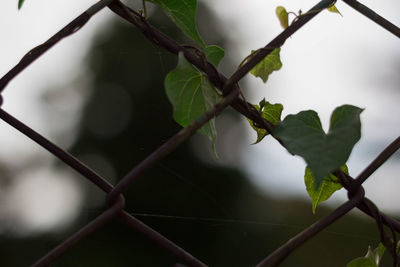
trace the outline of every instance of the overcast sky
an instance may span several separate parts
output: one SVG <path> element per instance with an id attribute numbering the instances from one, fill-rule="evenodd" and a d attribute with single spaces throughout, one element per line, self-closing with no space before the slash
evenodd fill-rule
<path id="1" fill-rule="evenodd" d="M 362 137 L 352 153 L 348 164 L 351 175 L 355 176 L 388 144 L 400 134 L 399 114 L 400 86 L 400 40 L 340 1 L 336 4 L 343 16 L 324 11 L 286 42 L 281 51 L 282 69 L 272 74 L 265 85 L 260 79 L 246 77 L 245 95 L 250 102 L 257 103 L 264 97 L 271 102 L 284 104 L 283 116 L 312 108 L 319 113 L 323 126 L 327 131 L 330 114 L 335 107 L 349 103 L 366 109 L 362 114 Z M 40 105 L 40 99 L 43 89 L 49 90 L 48 86 L 64 85 L 79 76 L 83 58 L 96 31 L 107 27 L 107 21 L 113 14 L 107 8 L 93 18 L 77 33 L 58 44 L 9 84 L 4 93 L 5 102 L 4 109 L 26 122 L 35 129 L 47 136 L 51 134 L 51 127 L 45 119 Z M 17 11 L 17 0 L 3 2 L 0 11 L 0 35 L 2 39 L 0 46 L 0 76 L 4 74 L 19 61 L 27 51 L 46 40 L 95 2 L 87 0 L 53 1 L 49 0 L 27 0 L 21 11 Z M 259 0 L 205 0 L 227 26 L 226 32 L 231 39 L 230 45 L 225 48 L 227 54 L 235 53 L 238 64 L 252 50 L 262 47 L 283 30 L 275 16 L 275 7 L 281 5 L 290 11 L 306 11 L 318 1 L 304 0 L 291 1 Z M 301 158 L 291 156 L 273 139 L 267 138 L 261 144 L 246 146 L 243 164 L 255 183 L 272 195 L 284 197 L 288 194 L 306 196 L 303 180 L 304 164 Z M 34 172 L 25 175 L 17 181 L 36 181 L 29 183 L 18 183 L 10 194 L 18 197 L 24 189 L 25 195 L 41 183 L 57 186 L 50 165 L 50 155 L 0 121 L 1 158 L 11 164 L 33 155 L 43 158 L 45 163 Z M 398 197 L 400 162 L 392 159 L 365 183 L 367 194 L 384 211 L 399 212 L 400 206 L 395 202 Z M 53 200 L 47 204 L 48 214 L 58 212 L 67 197 L 72 204 L 67 215 L 73 215 L 80 202 L 79 194 L 72 194 L 79 191 L 79 186 L 60 178 L 64 190 L 57 193 L 59 201 L 53 196 L 47 196 Z M 400 25 L 400 0 L 366 0 L 362 2 L 397 25 Z M 46 222 L 50 226 L 66 219 L 57 216 L 52 219 L 41 217 L 44 202 L 29 201 L 23 204 L 30 212 L 32 230 Z M 342 202 L 345 198 L 345 192 L 339 192 L 335 199 Z M 249 127 L 248 145 L 256 139 Z M 71 115 L 79 109 L 79 103 L 72 107 Z M 66 127 L 72 126 L 74 121 L 66 120 Z M 39 193 L 44 200 L 47 194 Z M 67 147 L 67 141 L 60 146 Z M 47 177 L 43 174 L 50 169 Z"/>

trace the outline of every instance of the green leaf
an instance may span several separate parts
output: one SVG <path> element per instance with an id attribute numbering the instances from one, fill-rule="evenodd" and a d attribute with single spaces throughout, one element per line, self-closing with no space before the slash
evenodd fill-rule
<path id="1" fill-rule="evenodd" d="M 324 177 L 322 182 L 317 188 L 316 181 L 310 169 L 311 168 L 306 167 L 304 177 L 307 191 L 312 201 L 312 211 L 315 215 L 316 208 L 320 203 L 330 198 L 333 193 L 342 188 L 342 186 L 339 182 L 339 180 L 336 176 L 332 174 L 327 174 L 329 175 Z M 346 173 L 348 173 L 348 169 L 346 165 L 343 165 L 340 169 Z"/>
<path id="2" fill-rule="evenodd" d="M 361 257 L 353 260 L 347 264 L 347 267 L 378 267 L 373 260 L 372 260 L 368 258 Z"/>
<path id="3" fill-rule="evenodd" d="M 382 258 L 385 251 L 385 246 L 381 243 L 380 242 L 377 248 L 376 248 L 372 251 L 371 247 L 369 245 L 367 253 L 364 257 L 360 257 L 353 260 L 347 264 L 347 267 L 379 267 Z"/>
<path id="4" fill-rule="evenodd" d="M 266 101 L 264 97 L 259 103 L 259 111 L 262 111 L 263 110 L 266 103 Z"/>
<path id="5" fill-rule="evenodd" d="M 18 9 L 22 9 L 21 8 L 25 0 L 19 0 L 18 3 Z"/>
<path id="6" fill-rule="evenodd" d="M 332 5 L 326 9 L 329 11 L 335 13 L 337 13 L 342 16 L 342 15 L 338 9 L 337 9 L 335 5 Z"/>
<path id="7" fill-rule="evenodd" d="M 145 0 L 155 4 L 159 5 L 164 11 L 174 22 L 184 33 L 194 40 L 198 42 L 201 46 L 205 47 L 205 45 L 199 34 L 197 30 L 196 23 L 196 18 L 197 0 Z"/>
<path id="8" fill-rule="evenodd" d="M 327 135 L 323 130 L 317 113 L 311 110 L 299 112 L 297 115 L 289 115 L 281 122 L 277 126 L 274 131 L 275 136 L 281 139 L 290 153 L 303 157 L 315 178 L 315 182 L 317 189 L 321 184 L 324 177 L 346 163 L 354 146 L 361 137 L 361 130 L 360 113 L 364 110 L 351 105 L 344 105 L 335 109 L 331 117 L 330 128 Z"/>
<path id="9" fill-rule="evenodd" d="M 278 18 L 282 27 L 285 29 L 289 26 L 288 17 L 288 13 L 284 7 L 282 6 L 278 6 L 276 9 L 276 15 Z"/>
<path id="10" fill-rule="evenodd" d="M 218 66 L 220 61 L 221 61 L 224 56 L 224 51 L 221 47 L 214 45 L 210 45 L 212 46 L 208 46 L 205 50 L 205 53 L 207 60 L 213 64 L 213 65 Z"/>
<path id="11" fill-rule="evenodd" d="M 179 53 L 179 58 L 177 67 L 166 76 L 165 83 L 166 94 L 173 106 L 173 117 L 181 126 L 185 127 L 198 118 L 206 111 L 214 106 L 219 101 L 220 97 L 205 75 L 187 61 L 182 53 Z M 199 129 L 200 133 L 208 137 L 212 143 L 213 148 L 215 152 L 216 135 L 215 120 L 212 119 Z M 205 49 L 205 53 L 208 59 L 217 65 L 222 58 L 224 53 L 222 49 L 215 46 L 210 46 Z"/>
<path id="12" fill-rule="evenodd" d="M 283 105 L 278 103 L 279 104 L 271 104 L 264 99 L 264 105 L 261 114 L 261 116 L 270 122 L 275 125 L 281 120 L 281 114 L 283 109 Z M 269 134 L 268 131 L 262 128 L 259 128 L 255 126 L 252 120 L 248 119 L 247 119 L 249 122 L 251 126 L 257 133 L 257 139 L 254 144 L 256 144 L 260 142 L 263 138 Z M 254 105 L 255 108 L 259 111 L 260 111 L 260 107 L 258 105 Z"/>
<path id="13" fill-rule="evenodd" d="M 250 73 L 256 77 L 260 77 L 263 81 L 265 84 L 271 72 L 278 70 L 282 67 L 282 63 L 280 60 L 280 48 L 276 48 L 266 57 L 253 68 L 250 72 Z M 253 54 L 256 51 L 252 51 Z"/>
<path id="14" fill-rule="evenodd" d="M 386 247 L 381 243 L 379 243 L 378 247 L 374 249 L 373 253 L 372 254 L 373 259 L 374 259 L 377 266 L 379 266 L 380 263 L 384 253 L 386 249 Z"/>

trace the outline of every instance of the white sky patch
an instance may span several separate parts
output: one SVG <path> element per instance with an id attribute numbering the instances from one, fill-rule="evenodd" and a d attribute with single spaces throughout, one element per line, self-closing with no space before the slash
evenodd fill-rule
<path id="1" fill-rule="evenodd" d="M 6 225 L 9 225 L 8 229 L 3 229 L 18 235 L 38 233 L 45 231 L 54 230 L 67 225 L 76 218 L 79 213 L 83 198 L 83 194 L 79 188 L 79 184 L 73 179 L 71 179 L 70 174 L 60 170 L 53 170 L 50 165 L 40 169 L 28 170 L 14 179 L 6 200 L 2 209 L 2 220 L 6 221 Z"/>

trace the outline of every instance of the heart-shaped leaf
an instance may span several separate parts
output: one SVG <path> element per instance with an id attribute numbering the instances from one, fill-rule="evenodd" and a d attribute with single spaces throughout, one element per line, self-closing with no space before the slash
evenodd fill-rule
<path id="1" fill-rule="evenodd" d="M 219 101 L 220 97 L 205 75 L 187 61 L 182 53 L 179 53 L 179 58 L 177 67 L 166 76 L 165 83 L 166 94 L 173 106 L 173 117 L 181 126 L 185 127 L 198 118 L 206 111 L 214 106 Z M 208 60 L 217 66 L 224 54 L 224 51 L 220 48 L 216 46 L 210 46 L 205 49 L 205 53 Z M 215 120 L 212 119 L 199 129 L 200 133 L 208 137 L 212 143 L 213 149 L 216 141 L 216 135 Z"/>
<path id="2" fill-rule="evenodd" d="M 276 48 L 250 71 L 250 73 L 256 77 L 260 77 L 263 81 L 265 83 L 266 83 L 270 74 L 274 71 L 278 70 L 282 67 L 282 63 L 280 59 L 280 48 Z M 256 52 L 252 51 L 252 54 Z"/>
<path id="3" fill-rule="evenodd" d="M 306 167 L 304 178 L 307 192 L 310 197 L 312 201 L 312 212 L 315 214 L 316 209 L 319 204 L 324 201 L 330 198 L 334 192 L 341 189 L 342 185 L 340 184 L 338 179 L 335 175 L 331 174 L 323 178 L 323 180 L 319 187 L 316 186 L 316 181 L 310 169 Z M 346 165 L 339 168 L 346 173 L 348 173 L 348 169 Z"/>
<path id="4" fill-rule="evenodd" d="M 196 18 L 197 0 L 145 0 L 155 4 L 159 5 L 164 11 L 174 22 L 184 33 L 204 47 L 205 45 L 199 34 L 197 30 L 196 23 Z"/>
<path id="5" fill-rule="evenodd" d="M 350 105 L 345 105 L 336 108 L 331 117 L 330 128 L 327 135 L 323 130 L 317 113 L 311 110 L 299 112 L 297 115 L 289 115 L 281 122 L 277 126 L 274 131 L 275 136 L 281 139 L 288 151 L 303 158 L 314 175 L 316 187 L 318 188 L 326 175 L 344 165 L 348 159 L 353 148 L 361 136 L 361 129 L 360 114 L 363 109 Z"/>
<path id="6" fill-rule="evenodd" d="M 276 125 L 281 119 L 281 114 L 283 109 L 283 105 L 278 103 L 279 104 L 271 104 L 264 100 L 259 103 L 264 105 L 262 105 L 262 107 L 261 116 L 270 122 L 274 125 Z M 257 139 L 254 144 L 256 144 L 260 142 L 263 138 L 269 134 L 268 131 L 262 128 L 259 128 L 255 126 L 252 120 L 248 119 L 249 122 L 251 126 L 257 133 Z M 255 108 L 259 111 L 260 111 L 260 106 L 256 105 L 254 105 Z"/>

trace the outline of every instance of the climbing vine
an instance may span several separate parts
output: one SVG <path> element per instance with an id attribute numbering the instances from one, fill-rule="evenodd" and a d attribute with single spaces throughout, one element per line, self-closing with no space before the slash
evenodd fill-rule
<path id="1" fill-rule="evenodd" d="M 265 97 L 257 104 L 251 104 L 247 102 L 237 83 L 247 72 L 266 83 L 270 75 L 284 67 L 280 57 L 284 42 L 294 31 L 281 35 L 265 47 L 249 51 L 249 55 L 243 59 L 236 72 L 229 79 L 222 77 L 218 71 L 218 66 L 224 55 L 223 48 L 204 42 L 196 27 L 197 0 L 142 0 L 143 7 L 136 11 L 129 10 L 118 1 L 111 1 L 106 2 L 101 1 L 86 12 L 79 25 L 71 25 L 71 31 L 60 32 L 60 39 L 82 27 L 90 17 L 106 5 L 115 5 L 110 7 L 113 11 L 139 27 L 156 44 L 160 43 L 161 34 L 152 32 L 146 21 L 147 12 L 146 1 L 159 6 L 184 34 L 194 41 L 195 45 L 182 47 L 169 40 L 163 44 L 166 49 L 179 55 L 177 66 L 167 74 L 164 84 L 167 96 L 173 108 L 173 117 L 184 129 L 158 150 L 154 152 L 145 164 L 150 166 L 184 141 L 179 136 L 189 137 L 195 130 L 208 138 L 215 153 L 217 154 L 215 146 L 217 135 L 214 117 L 229 104 L 241 113 L 245 113 L 250 126 L 257 134 L 256 144 L 262 142 L 265 137 L 276 138 L 289 153 L 302 157 L 306 164 L 304 178 L 306 190 L 312 201 L 312 210 L 314 214 L 319 204 L 328 199 L 338 190 L 345 186 L 351 196 L 364 193 L 352 191 L 346 163 L 355 145 L 361 137 L 361 116 L 363 109 L 349 104 L 345 104 L 334 109 L 332 113 L 328 133 L 322 129 L 321 122 L 317 112 L 313 110 L 306 110 L 280 118 L 284 107 L 283 103 L 270 103 Z M 400 243 L 396 242 L 395 233 L 392 239 L 388 239 L 381 230 L 383 223 L 389 224 L 389 220 L 383 221 L 382 216 L 372 208 L 370 202 L 364 200 L 363 204 L 377 221 L 380 228 L 381 242 L 373 251 L 369 246 L 366 256 L 355 259 L 348 263 L 347 267 L 379 267 L 384 250 L 389 250 L 393 257 L 396 266 Z M 296 13 L 279 5 L 274 12 L 285 32 L 296 22 L 325 10 L 342 15 L 335 5 L 335 1 L 327 1 L 304 13 L 300 10 Z M 129 178 L 110 190 L 109 202 L 115 204 L 117 197 L 134 178 Z M 35 59 L 29 58 L 43 53 L 56 42 L 50 39 L 50 43 L 28 53 L 26 60 L 31 62 Z M 0 84 L 2 88 L 17 74 L 12 74 L 9 79 L 3 78 Z M 25 0 L 18 0 L 18 10 L 23 6 Z M 361 176 L 357 179 L 360 184 L 366 179 Z"/>

